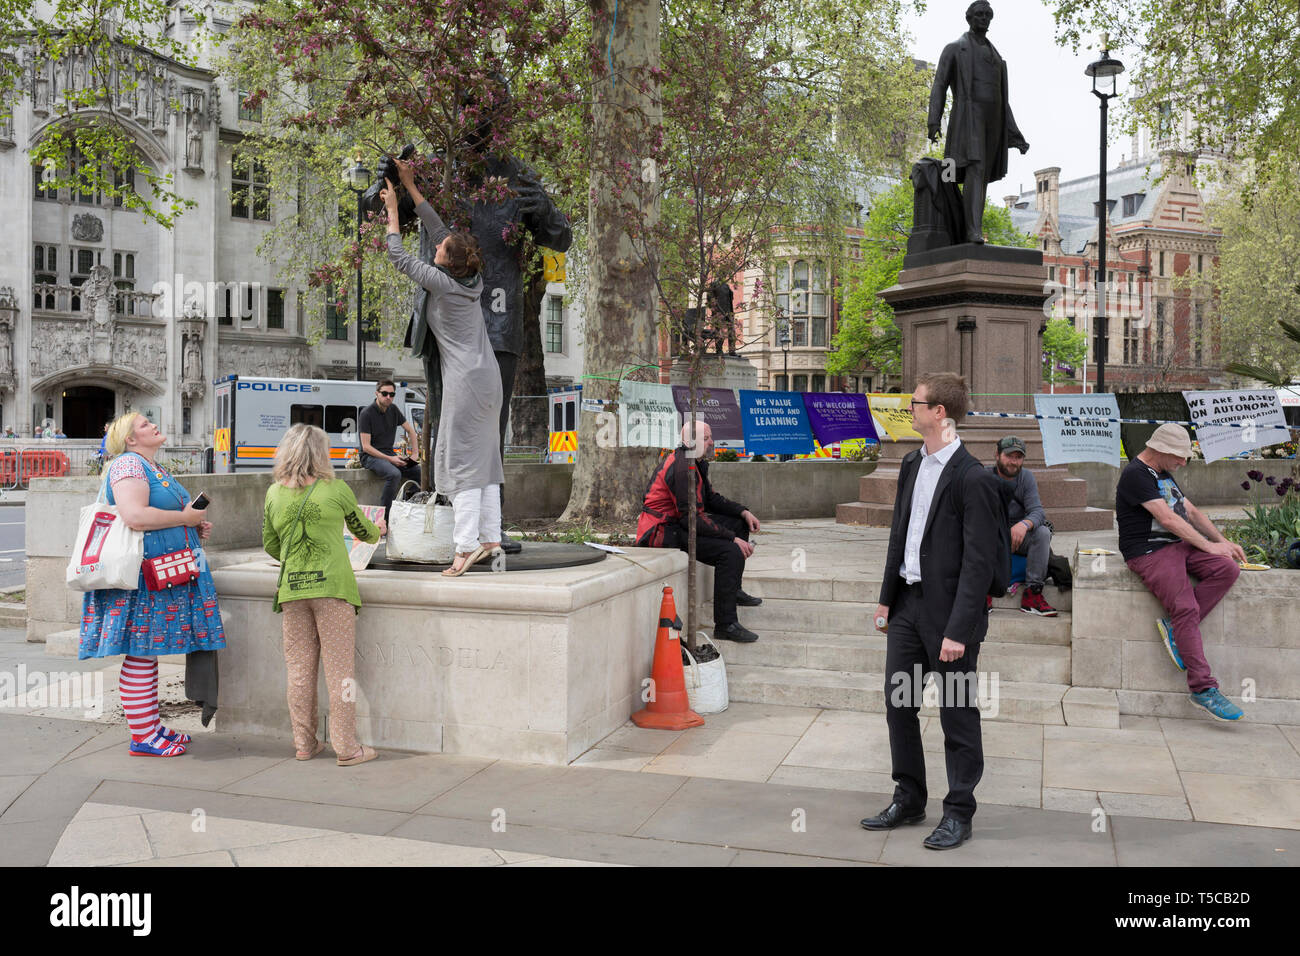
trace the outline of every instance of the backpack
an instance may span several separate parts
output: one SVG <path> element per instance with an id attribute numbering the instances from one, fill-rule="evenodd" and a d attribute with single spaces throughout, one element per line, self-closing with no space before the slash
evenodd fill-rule
<path id="1" fill-rule="evenodd" d="M 994 598 L 1004 596 L 1011 584 L 1012 573 L 1011 564 L 1012 551 L 1010 537 L 1007 504 L 1012 495 L 1012 488 L 1008 482 L 997 481 L 998 492 L 995 518 L 998 531 L 993 566 L 993 577 L 987 593 Z M 963 484 L 968 473 L 973 469 L 979 469 L 982 474 L 987 474 L 980 463 L 973 456 L 963 470 L 953 476 L 952 483 L 955 505 L 959 514 L 964 514 Z"/>

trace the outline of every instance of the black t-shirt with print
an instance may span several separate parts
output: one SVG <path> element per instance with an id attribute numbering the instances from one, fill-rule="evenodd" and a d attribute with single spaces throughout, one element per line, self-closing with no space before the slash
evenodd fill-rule
<path id="1" fill-rule="evenodd" d="M 1119 533 L 1119 546 L 1125 561 L 1150 553 L 1181 539 L 1161 524 L 1142 504 L 1157 499 L 1163 499 L 1181 519 L 1188 520 L 1184 496 L 1171 474 L 1166 471 L 1158 472 L 1139 459 L 1133 459 L 1122 471 L 1117 485 L 1115 510 Z"/>

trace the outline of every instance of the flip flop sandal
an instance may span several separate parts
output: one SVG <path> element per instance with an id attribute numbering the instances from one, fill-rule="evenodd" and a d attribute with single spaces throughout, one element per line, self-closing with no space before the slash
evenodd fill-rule
<path id="1" fill-rule="evenodd" d="M 348 758 L 339 757 L 336 762 L 338 766 L 353 766 L 376 759 L 378 755 L 377 751 L 370 747 L 363 745 L 360 753 Z"/>
<path id="2" fill-rule="evenodd" d="M 441 572 L 443 576 L 452 577 L 463 575 L 471 566 L 479 561 L 489 553 L 480 545 L 467 555 L 463 553 L 457 552 L 456 557 L 465 557 L 466 559 L 459 569 L 452 567 L 447 568 Z"/>
<path id="3" fill-rule="evenodd" d="M 320 754 L 325 749 L 325 743 L 317 739 L 314 749 L 309 752 L 303 751 L 297 751 L 295 754 L 295 759 L 301 761 L 309 760 Z"/>

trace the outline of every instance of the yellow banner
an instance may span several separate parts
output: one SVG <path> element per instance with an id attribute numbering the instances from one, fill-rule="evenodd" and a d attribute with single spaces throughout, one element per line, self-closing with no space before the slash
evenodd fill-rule
<path id="1" fill-rule="evenodd" d="M 875 420 L 891 441 L 921 437 L 912 427 L 911 405 L 911 394 L 883 393 L 868 394 L 869 406 Z"/>
<path id="2" fill-rule="evenodd" d="M 544 277 L 547 282 L 553 282 L 562 283 L 566 281 L 565 254 L 547 250 L 543 252 L 544 268 Z"/>

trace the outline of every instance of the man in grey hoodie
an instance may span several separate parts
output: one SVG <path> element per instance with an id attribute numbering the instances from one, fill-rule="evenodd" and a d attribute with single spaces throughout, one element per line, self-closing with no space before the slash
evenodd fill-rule
<path id="1" fill-rule="evenodd" d="M 1010 494 L 1005 496 L 1013 554 L 1026 555 L 1026 589 L 1022 596 L 1021 611 L 1042 616 L 1057 616 L 1057 610 L 1048 604 L 1042 594 L 1050 554 L 1051 532 L 1047 525 L 1035 478 L 1031 472 L 1023 468 L 1026 449 L 1024 442 L 1017 436 L 1006 436 L 998 442 L 995 464 L 988 469 L 1011 486 Z M 991 610 L 991 597 L 987 603 Z"/>

